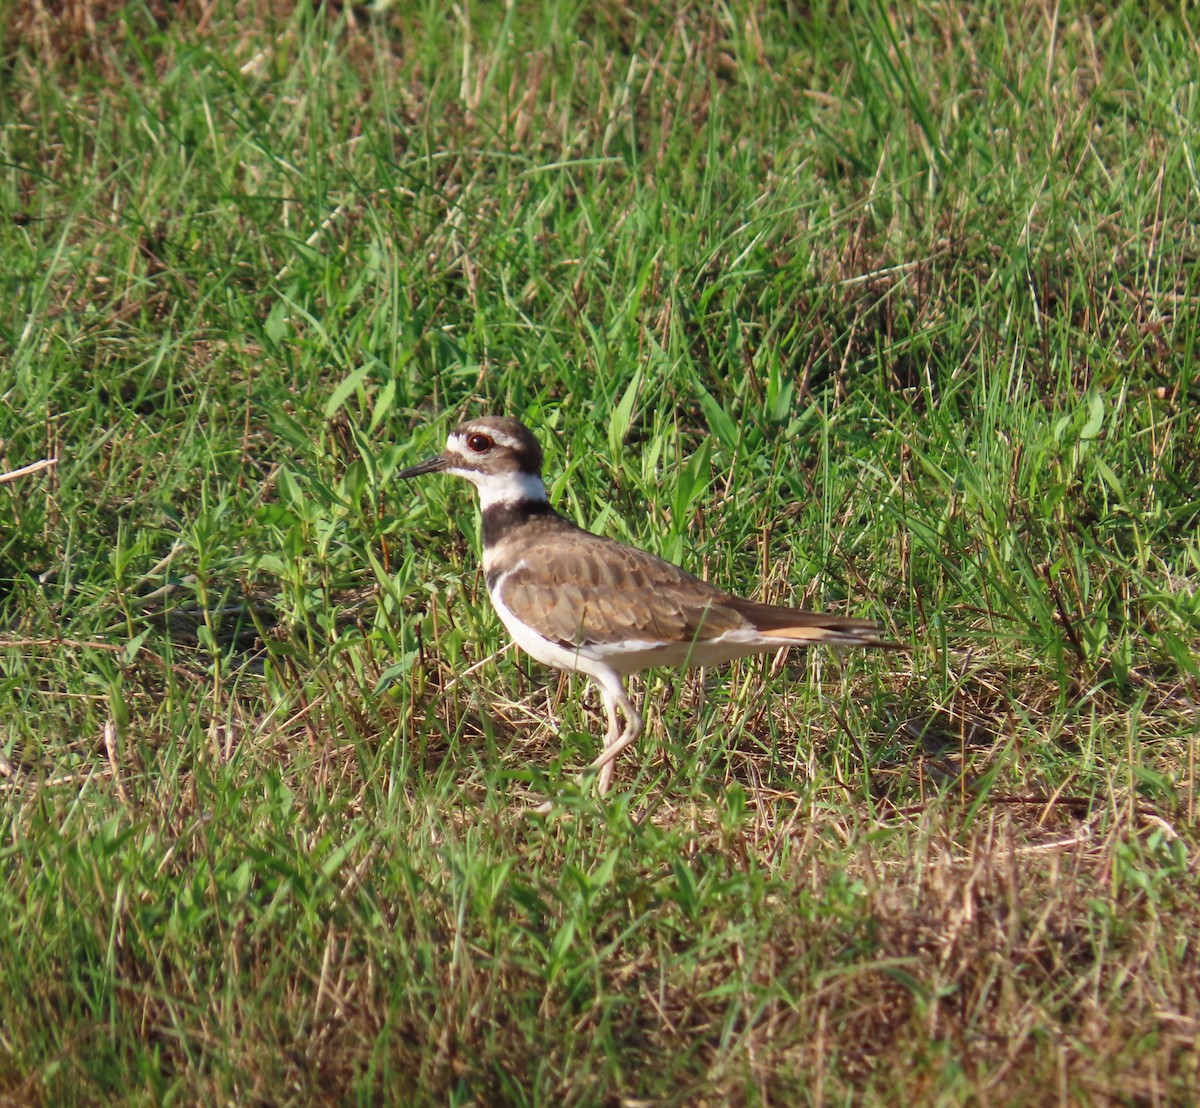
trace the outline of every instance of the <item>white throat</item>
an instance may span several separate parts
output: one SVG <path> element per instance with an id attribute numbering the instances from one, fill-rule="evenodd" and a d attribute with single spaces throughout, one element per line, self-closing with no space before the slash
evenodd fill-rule
<path id="1" fill-rule="evenodd" d="M 473 471 L 456 471 L 473 483 L 478 491 L 481 511 L 495 505 L 507 505 L 523 502 L 545 503 L 549 499 L 541 476 L 519 472 L 509 472 L 498 474 Z"/>

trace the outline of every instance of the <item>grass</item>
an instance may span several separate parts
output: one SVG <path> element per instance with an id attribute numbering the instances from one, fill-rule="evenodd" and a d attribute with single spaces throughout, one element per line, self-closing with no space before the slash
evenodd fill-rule
<path id="1" fill-rule="evenodd" d="M 60 13 L 8 1 L 0 107 L 0 474 L 54 460 L 0 485 L 0 1098 L 15 1103 L 1189 1103 L 1200 1080 L 1196 756 L 1200 695 L 1200 454 L 1197 38 L 1186 12 L 1128 4 L 582 4 L 175 7 L 75 0 Z M 572 784 L 603 728 L 581 688 L 508 653 L 478 571 L 478 523 L 468 490 L 444 479 L 398 488 L 393 473 L 434 449 L 461 413 L 521 414 L 543 436 L 553 499 L 582 525 L 650 547 L 748 595 L 878 618 L 906 653 L 748 660 L 713 672 L 651 673 L 644 684 L 648 735 L 621 764 L 609 804 Z M 528 818 L 523 796 L 561 793 L 552 818 Z"/>

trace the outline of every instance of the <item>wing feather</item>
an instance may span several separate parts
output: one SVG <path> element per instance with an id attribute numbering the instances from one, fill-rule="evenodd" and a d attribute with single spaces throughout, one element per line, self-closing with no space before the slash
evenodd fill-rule
<path id="1" fill-rule="evenodd" d="M 573 534 L 571 543 L 535 542 L 523 550 L 520 567 L 506 573 L 498 585 L 503 604 L 545 638 L 567 646 L 604 645 L 628 641 L 656 642 L 693 641 L 701 632 L 709 638 L 750 625 L 729 603 L 733 597 L 652 554 L 582 531 Z"/>
<path id="2" fill-rule="evenodd" d="M 542 637 L 566 647 L 603 646 L 628 643 L 661 644 L 714 640 L 733 631 L 761 635 L 765 647 L 772 642 L 827 642 L 846 645 L 889 646 L 872 621 L 753 602 L 733 595 L 648 552 L 572 527 L 565 537 L 562 519 L 556 517 L 552 529 L 523 534 L 517 568 L 502 573 L 496 583 L 501 603 Z"/>

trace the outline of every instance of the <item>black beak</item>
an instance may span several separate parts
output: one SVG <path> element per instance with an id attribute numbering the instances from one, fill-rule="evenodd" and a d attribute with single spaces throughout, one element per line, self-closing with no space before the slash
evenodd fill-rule
<path id="1" fill-rule="evenodd" d="M 429 473 L 444 470 L 448 464 L 448 459 L 443 455 L 438 455 L 423 461 L 396 474 L 397 479 L 405 480 Z"/>

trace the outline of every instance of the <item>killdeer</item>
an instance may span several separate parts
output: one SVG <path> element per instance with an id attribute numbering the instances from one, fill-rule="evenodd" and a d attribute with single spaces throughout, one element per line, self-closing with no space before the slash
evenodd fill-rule
<path id="1" fill-rule="evenodd" d="M 874 622 L 754 602 L 737 597 L 646 551 L 585 531 L 550 507 L 542 475 L 543 454 L 536 438 L 525 425 L 512 418 L 488 417 L 466 421 L 450 434 L 444 452 L 397 474 L 403 480 L 441 471 L 468 479 L 478 491 L 482 515 L 482 558 L 488 592 L 498 614 L 517 645 L 543 664 L 587 675 L 600 689 L 608 719 L 603 749 L 589 768 L 599 770 L 599 793 L 609 790 L 616 757 L 639 738 L 644 721 L 627 694 L 623 678 L 653 666 L 706 666 L 752 654 L 819 642 L 840 646 L 887 646 Z"/>

